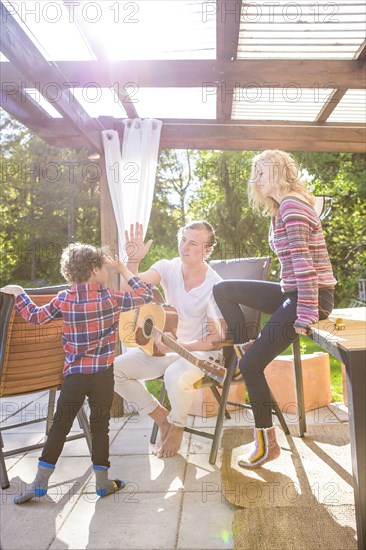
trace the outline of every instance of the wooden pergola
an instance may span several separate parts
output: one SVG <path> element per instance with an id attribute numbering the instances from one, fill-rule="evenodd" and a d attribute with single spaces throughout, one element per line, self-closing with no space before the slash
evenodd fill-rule
<path id="1" fill-rule="evenodd" d="M 0 62 L 1 76 L 1 107 L 51 145 L 62 147 L 87 148 L 90 154 L 99 155 L 102 174 L 100 184 L 102 241 L 108 243 L 118 242 L 113 211 L 105 175 L 101 131 L 105 129 L 117 130 L 122 141 L 124 126 L 121 119 L 108 116 L 91 117 L 70 91 L 73 86 L 82 88 L 96 82 L 100 88 L 114 88 L 128 118 L 140 118 L 139 105 L 132 101 L 125 83 L 131 83 L 139 89 L 156 88 L 161 92 L 168 88 L 199 89 L 208 96 L 214 94 L 216 103 L 216 116 L 210 119 L 166 119 L 154 116 L 163 121 L 160 148 L 216 149 L 221 150 L 259 150 L 269 148 L 278 148 L 290 151 L 365 152 L 366 125 L 357 120 L 333 122 L 329 120 L 349 91 L 365 93 L 366 45 L 364 20 L 357 13 L 363 4 L 360 0 L 350 0 L 353 7 L 352 20 L 358 20 L 355 27 L 361 28 L 352 44 L 356 51 L 347 58 L 338 58 L 348 46 L 339 47 L 338 30 L 346 25 L 340 17 L 340 26 L 333 26 L 333 35 L 323 59 L 306 59 L 306 54 L 296 58 L 288 45 L 288 58 L 284 58 L 282 43 L 277 47 L 280 59 L 270 53 L 253 58 L 248 21 L 243 15 L 250 3 L 234 0 L 220 0 L 196 3 L 180 0 L 186 4 L 203 6 L 217 21 L 213 25 L 216 35 L 216 59 L 138 60 L 108 61 L 103 43 L 96 39 L 95 28 L 86 25 L 79 9 L 73 9 L 74 23 L 93 56 L 94 60 L 80 61 L 56 61 L 47 59 L 14 15 L 6 8 L 5 1 L 1 2 L 1 52 L 8 60 Z M 273 93 L 293 87 L 302 90 L 313 90 L 314 94 L 326 89 L 331 90 L 326 99 L 316 105 L 316 114 L 307 120 L 288 117 L 286 107 L 279 116 L 263 115 L 260 105 L 253 104 L 254 117 L 241 114 L 241 101 L 237 100 L 238 92 L 248 92 L 253 86 Z M 26 92 L 31 88 L 36 88 L 45 96 L 53 95 L 52 106 L 58 111 L 60 118 L 53 118 Z M 266 40 L 278 45 L 278 32 L 268 24 L 263 32 Z M 306 45 L 309 27 L 305 25 L 301 41 Z M 347 12 L 350 1 L 343 0 L 341 5 Z M 290 26 L 289 37 L 298 34 Z M 317 42 L 319 49 L 326 38 L 322 37 Z M 64 5 L 71 10 L 69 0 L 64 0 Z M 298 113 L 302 114 L 302 104 L 299 100 Z M 334 47 L 334 59 L 328 56 Z M 303 105 L 304 113 L 309 105 Z M 350 21 L 346 12 L 345 21 Z"/>
<path id="2" fill-rule="evenodd" d="M 83 88 L 95 81 L 102 88 L 116 87 L 119 99 L 129 118 L 139 117 L 139 105 L 131 102 L 125 83 L 132 83 L 139 88 L 201 88 L 206 94 L 215 92 L 216 101 L 216 117 L 211 119 L 162 119 L 161 148 L 252 150 L 275 148 L 296 151 L 365 152 L 365 125 L 361 122 L 330 122 L 329 119 L 349 90 L 358 91 L 365 90 L 366 44 L 364 35 L 352 59 L 337 59 L 336 48 L 334 58 L 316 59 L 294 58 L 247 58 L 243 44 L 246 28 L 243 12 L 246 4 L 236 0 L 218 0 L 205 3 L 216 16 L 216 59 L 108 61 L 99 42 L 75 9 L 75 23 L 96 60 L 84 61 L 48 61 L 2 2 L 1 4 L 1 51 L 9 61 L 0 63 L 2 84 L 1 107 L 50 144 L 60 147 L 85 147 L 102 155 L 101 129 L 116 129 L 123 140 L 123 125 L 120 118 L 104 117 L 92 118 L 70 92 L 71 85 Z M 283 118 L 270 119 L 261 117 L 260 106 L 253 104 L 253 111 L 258 110 L 258 118 L 240 117 L 240 102 L 234 101 L 239 92 L 254 87 L 274 91 L 296 86 L 300 90 L 331 90 L 325 102 L 320 102 L 313 120 L 289 120 L 284 112 Z M 63 118 L 53 118 L 25 93 L 27 88 L 35 88 L 58 97 L 52 103 Z M 275 41 L 275 35 L 269 24 L 266 36 Z M 308 34 L 304 33 L 301 39 L 306 42 Z M 360 5 L 359 0 L 355 0 L 352 5 Z M 341 3 L 347 7 L 347 0 Z"/>

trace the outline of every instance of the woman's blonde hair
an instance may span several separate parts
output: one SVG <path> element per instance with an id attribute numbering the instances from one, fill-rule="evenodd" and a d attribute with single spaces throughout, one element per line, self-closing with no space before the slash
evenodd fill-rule
<path id="1" fill-rule="evenodd" d="M 257 184 L 258 174 L 258 163 L 260 162 L 265 165 L 271 165 L 270 173 L 271 183 L 275 185 L 284 196 L 289 193 L 296 192 L 303 196 L 305 200 L 314 206 L 315 202 L 315 198 L 307 189 L 306 183 L 300 179 L 299 167 L 293 157 L 289 154 L 280 150 L 266 150 L 255 156 L 252 161 L 251 177 L 248 183 L 248 193 L 249 203 L 254 210 L 261 213 L 266 216 L 276 216 L 280 205 L 272 198 L 263 196 Z"/>

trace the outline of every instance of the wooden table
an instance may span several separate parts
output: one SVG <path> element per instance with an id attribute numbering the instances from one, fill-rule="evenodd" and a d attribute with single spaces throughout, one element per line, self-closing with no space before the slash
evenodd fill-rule
<path id="1" fill-rule="evenodd" d="M 321 321 L 312 326 L 309 337 L 321 347 L 337 359 L 344 363 L 346 370 L 346 382 L 347 386 L 351 449 L 354 486 L 354 493 L 358 543 L 358 548 L 362 550 L 366 549 L 366 307 L 335 309 L 327 320 Z M 344 330 L 337 330 L 334 325 L 337 318 L 342 319 L 345 326 Z"/>

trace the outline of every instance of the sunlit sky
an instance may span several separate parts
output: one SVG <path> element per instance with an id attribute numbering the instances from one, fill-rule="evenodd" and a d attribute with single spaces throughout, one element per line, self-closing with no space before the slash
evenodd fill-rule
<path id="1" fill-rule="evenodd" d="M 216 2 L 193 0 L 163 0 L 103 1 L 75 0 L 2 0 L 47 60 L 62 61 L 104 59 L 108 61 L 150 59 L 216 59 Z M 364 39 L 365 19 L 365 4 L 359 0 L 348 0 L 336 5 L 337 11 L 329 12 L 330 3 L 325 0 L 309 4 L 308 0 L 299 0 L 290 3 L 286 0 L 275 2 L 253 2 L 243 8 L 238 58 L 326 58 L 351 59 Z M 135 107 L 140 117 L 216 119 L 216 92 L 206 93 L 200 88 L 139 88 L 134 91 Z M 298 101 L 285 96 L 290 92 L 279 89 L 269 102 L 264 88 L 254 102 L 251 90 L 245 90 L 234 98 L 233 119 L 264 119 L 314 120 L 332 89 L 321 89 L 316 102 L 312 101 L 313 90 L 299 89 Z M 97 86 L 70 90 L 91 117 L 110 116 L 123 119 L 127 116 L 113 89 Z M 362 122 L 363 106 L 366 102 L 365 91 L 350 90 L 332 114 L 332 121 Z M 42 96 L 39 90 L 28 90 L 31 97 L 53 116 L 62 116 Z M 91 36 L 95 53 L 90 50 L 88 41 Z"/>

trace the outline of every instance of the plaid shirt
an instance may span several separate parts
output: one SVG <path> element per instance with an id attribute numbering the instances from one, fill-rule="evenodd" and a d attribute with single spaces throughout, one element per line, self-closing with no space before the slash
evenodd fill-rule
<path id="1" fill-rule="evenodd" d="M 116 337 L 120 312 L 137 308 L 152 300 L 152 289 L 137 277 L 133 277 L 128 283 L 134 290 L 130 292 L 122 292 L 109 289 L 97 284 L 73 284 L 71 288 L 62 291 L 46 305 L 37 307 L 26 293 L 17 296 L 15 304 L 16 309 L 25 320 L 34 324 L 46 324 L 56 317 L 63 317 L 63 329 L 62 340 L 65 356 L 64 375 L 75 374 L 89 374 L 107 369 L 113 363 Z"/>

